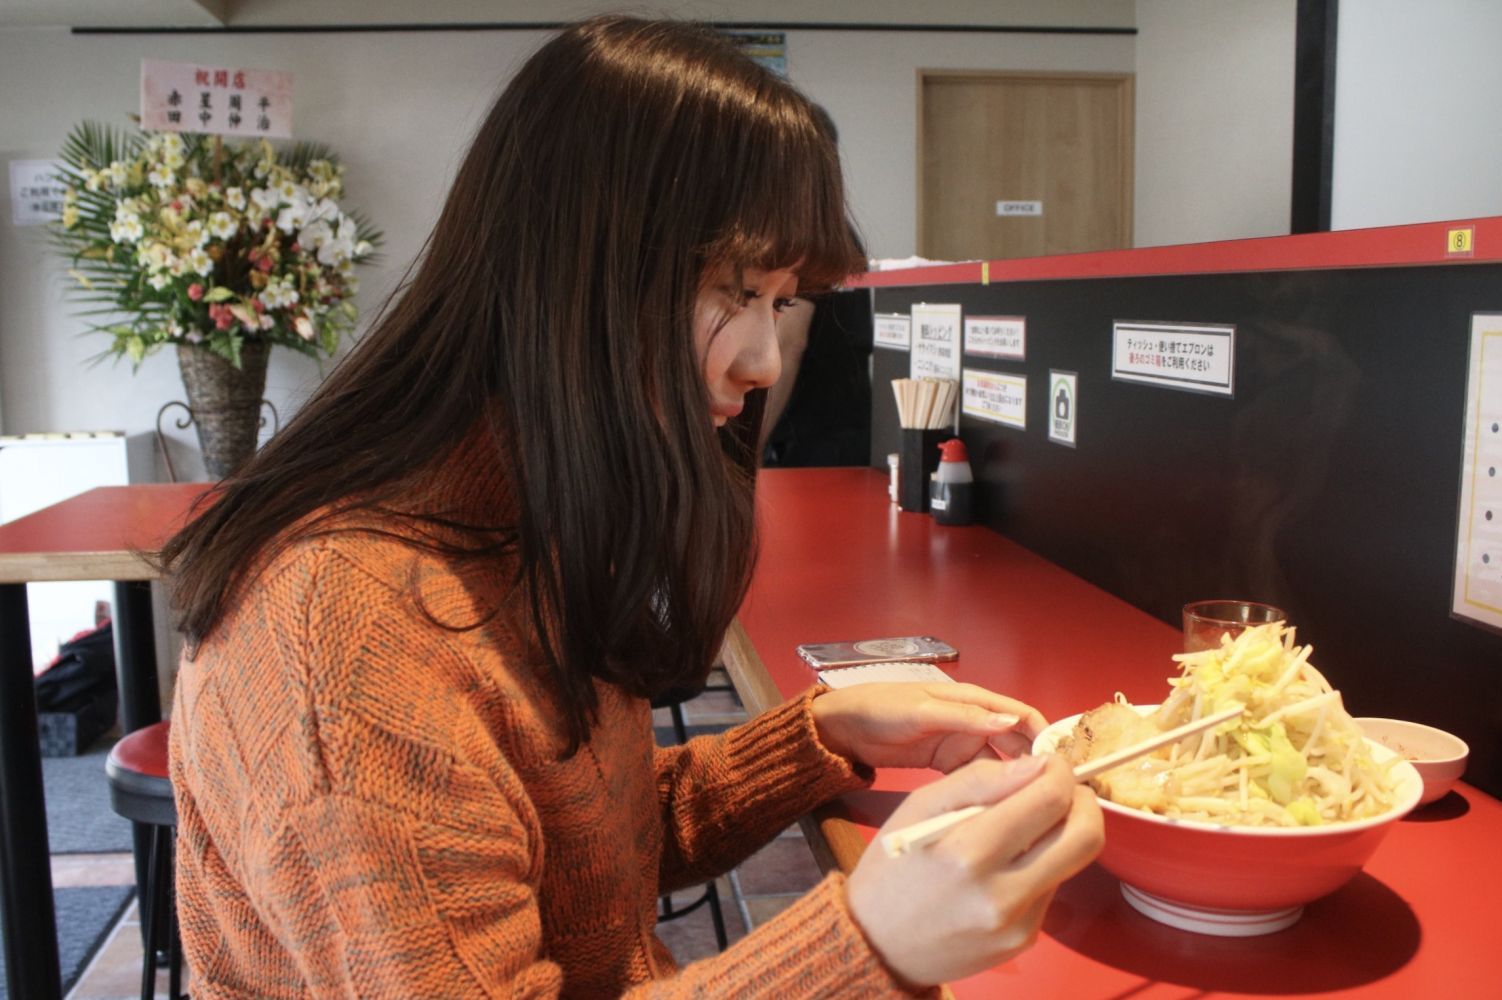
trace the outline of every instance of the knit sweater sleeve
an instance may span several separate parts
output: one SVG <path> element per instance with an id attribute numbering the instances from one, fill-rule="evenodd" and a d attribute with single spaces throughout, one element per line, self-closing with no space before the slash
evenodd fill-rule
<path id="1" fill-rule="evenodd" d="M 665 890 L 700 883 L 733 867 L 813 808 L 845 792 L 869 786 L 874 772 L 826 749 L 817 736 L 809 705 L 823 690 L 816 688 L 719 735 L 694 738 L 682 746 L 658 749 L 655 759 L 659 802 L 664 824 L 664 850 L 659 878 Z"/>

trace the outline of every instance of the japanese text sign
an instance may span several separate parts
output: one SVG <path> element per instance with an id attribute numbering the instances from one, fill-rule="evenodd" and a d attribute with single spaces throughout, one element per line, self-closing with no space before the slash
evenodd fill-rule
<path id="1" fill-rule="evenodd" d="M 1025 377 L 965 368 L 962 380 L 962 412 L 966 415 L 1024 430 L 1026 426 L 1027 384 Z"/>
<path id="2" fill-rule="evenodd" d="M 229 68 L 143 59 L 141 74 L 141 125 L 146 130 L 191 132 L 246 137 L 291 138 L 292 132 L 292 74 L 279 71 Z"/>
<path id="3" fill-rule="evenodd" d="M 960 373 L 961 306 L 957 304 L 916 304 L 911 307 L 912 327 L 912 347 L 910 361 L 910 378 L 933 377 L 958 380 Z"/>
<path id="4" fill-rule="evenodd" d="M 13 224 L 18 226 L 43 224 L 61 216 L 66 185 L 58 179 L 61 163 L 55 160 L 14 160 L 9 163 Z"/>
<path id="5" fill-rule="evenodd" d="M 1026 346 L 1026 321 L 1024 317 L 1002 316 L 967 316 L 964 322 L 965 339 L 964 350 L 966 354 L 1011 360 L 1025 360 Z"/>
<path id="6" fill-rule="evenodd" d="M 910 346 L 911 332 L 911 316 L 902 314 L 876 314 L 874 318 L 874 346 L 899 350 L 908 350 Z"/>
<path id="7" fill-rule="evenodd" d="M 1176 389 L 1234 396 L 1234 326 L 1213 324 L 1189 325 L 1119 321 L 1113 324 L 1112 376 L 1116 379 L 1154 384 Z"/>

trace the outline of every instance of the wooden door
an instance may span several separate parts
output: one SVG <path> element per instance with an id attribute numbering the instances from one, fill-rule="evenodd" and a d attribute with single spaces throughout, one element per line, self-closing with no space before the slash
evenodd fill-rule
<path id="1" fill-rule="evenodd" d="M 919 71 L 918 253 L 940 260 L 995 259 L 1131 247 L 1132 236 L 1132 189 L 1133 79 L 1130 75 L 937 71 Z"/>

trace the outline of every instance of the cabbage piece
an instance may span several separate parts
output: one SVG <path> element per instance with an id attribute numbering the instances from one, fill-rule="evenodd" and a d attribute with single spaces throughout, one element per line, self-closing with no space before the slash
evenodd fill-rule
<path id="1" fill-rule="evenodd" d="M 1308 826 L 1321 825 L 1324 821 L 1314 800 L 1308 796 L 1303 796 L 1287 804 L 1286 809 L 1289 816 L 1299 825 Z"/>
<path id="2" fill-rule="evenodd" d="M 1270 769 L 1267 778 L 1268 789 L 1274 800 L 1286 806 L 1293 800 L 1295 792 L 1307 775 L 1307 764 L 1302 754 L 1293 747 L 1281 723 L 1275 723 L 1266 731 L 1271 754 Z"/>

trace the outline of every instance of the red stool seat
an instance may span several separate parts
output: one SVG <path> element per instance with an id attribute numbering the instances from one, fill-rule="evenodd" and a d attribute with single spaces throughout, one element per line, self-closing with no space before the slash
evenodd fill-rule
<path id="1" fill-rule="evenodd" d="M 169 721 L 160 722 L 127 734 L 112 747 L 105 763 L 113 811 L 135 823 L 151 825 L 151 847 L 144 885 L 138 885 L 144 943 L 141 997 L 146 1000 L 154 997 L 158 948 L 164 932 L 169 975 L 168 996 L 176 1000 L 181 997 L 181 953 L 174 906 L 173 873 L 173 837 L 177 819 L 168 764 Z"/>
<path id="2" fill-rule="evenodd" d="M 106 761 L 106 773 L 110 787 L 112 808 L 122 816 L 136 822 L 165 826 L 176 826 L 176 816 L 168 765 L 168 742 L 170 721 L 163 721 L 135 731 L 123 737 L 112 747 Z"/>
<path id="3" fill-rule="evenodd" d="M 109 763 L 117 768 L 123 768 L 146 775 L 164 778 L 168 778 L 168 744 L 170 721 L 163 721 L 135 731 L 124 737 L 113 746 L 109 755 Z"/>

